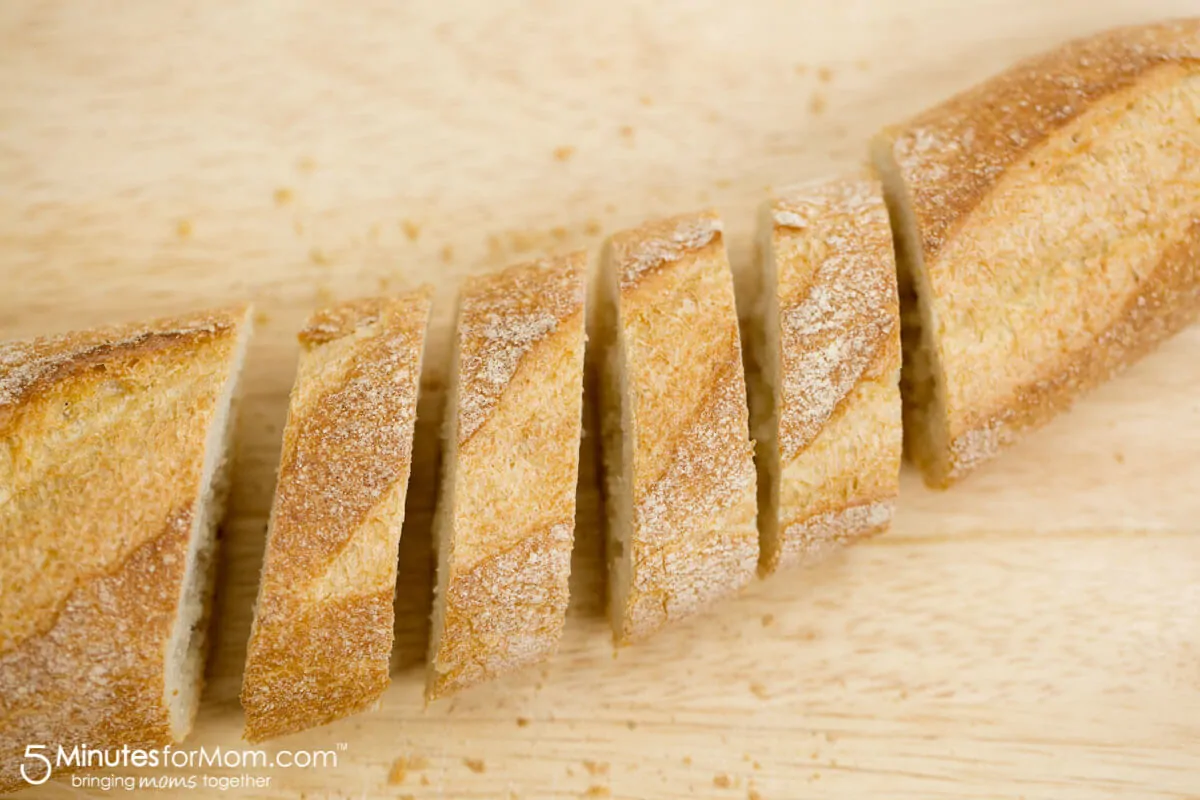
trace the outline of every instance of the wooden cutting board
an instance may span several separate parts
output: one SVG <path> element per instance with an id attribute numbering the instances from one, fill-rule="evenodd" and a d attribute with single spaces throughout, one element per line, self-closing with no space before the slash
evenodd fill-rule
<path id="1" fill-rule="evenodd" d="M 334 750 L 336 769 L 184 769 L 117 774 L 269 777 L 269 787 L 235 792 L 242 797 L 1015 797 L 1200 797 L 1200 328 L 1194 327 L 952 492 L 929 493 L 907 472 L 894 531 L 815 570 L 778 575 L 711 613 L 613 657 L 605 627 L 595 471 L 586 440 L 570 618 L 561 654 L 544 667 L 424 708 L 420 693 L 431 587 L 429 533 L 448 319 L 461 277 L 547 251 L 596 246 L 605 233 L 655 215 L 714 205 L 725 215 L 736 268 L 746 266 L 754 211 L 767 188 L 852 167 L 874 131 L 1034 51 L 1107 26 L 1198 11 L 1194 0 L 683 2 L 513 0 L 469 3 L 123 2 L 106 5 L 9 1 L 0 6 L 0 328 L 5 339 L 252 298 L 260 309 L 240 430 L 235 492 L 225 530 L 214 648 L 202 712 L 187 747 L 239 747 L 241 716 L 237 696 L 299 326 L 307 312 L 330 299 L 436 283 L 437 310 L 401 555 L 395 683 L 376 711 L 269 744 L 266 750 Z M 28 792 L 51 798 L 113 795 L 61 786 Z M 159 796 L 217 797 L 216 789 L 159 792 Z"/>

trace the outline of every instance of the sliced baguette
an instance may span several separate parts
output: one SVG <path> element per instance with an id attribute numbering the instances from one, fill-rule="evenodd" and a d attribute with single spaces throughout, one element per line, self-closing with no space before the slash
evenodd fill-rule
<path id="1" fill-rule="evenodd" d="M 243 307 L 0 345 L 0 500 L 0 792 L 24 786 L 18 766 L 32 768 L 31 779 L 39 778 L 35 763 L 23 759 L 26 744 L 102 749 L 157 746 L 182 740 L 192 727 L 202 687 L 218 525 L 226 496 L 237 382 L 251 327 L 248 307 Z"/>
<path id="2" fill-rule="evenodd" d="M 433 292 L 425 287 L 402 296 L 351 301 L 317 312 L 299 336 L 302 350 L 289 410 L 241 696 L 246 718 L 246 739 L 258 741 L 330 722 L 371 706 L 389 685 L 398 545 L 403 521 L 424 345 Z"/>
<path id="3" fill-rule="evenodd" d="M 754 576 L 758 553 L 754 473 L 743 368 L 732 278 L 716 213 L 705 212 L 656 221 L 613 236 L 606 245 L 601 267 L 597 326 L 603 341 L 601 392 L 610 572 L 610 614 L 615 643 L 625 645 L 738 590 Z"/>
<path id="4" fill-rule="evenodd" d="M 582 408 L 586 254 L 581 253 L 516 266 L 467 280 L 460 293 L 454 362 L 446 415 L 442 486 L 433 528 L 439 564 L 425 696 L 431 700 L 546 658 L 556 650 L 564 623 L 573 540 Z"/>
<path id="5" fill-rule="evenodd" d="M 1136 359 L 1195 317 L 1200 299 L 1200 19 L 1112 30 L 1028 60 L 877 137 L 873 157 L 884 181 L 899 245 L 904 345 L 903 392 L 906 447 L 931 485 L 946 486 L 997 454 L 1023 431 L 1039 426 L 1070 405 L 1074 397 Z"/>
<path id="6" fill-rule="evenodd" d="M 749 321 L 751 421 L 757 449 L 759 495 L 760 571 L 766 575 L 785 565 L 811 563 L 838 546 L 883 531 L 890 522 L 898 487 L 902 440 L 900 417 L 900 325 L 892 235 L 880 185 L 873 177 L 832 179 L 785 189 L 763 204 L 759 227 L 757 294 Z"/>

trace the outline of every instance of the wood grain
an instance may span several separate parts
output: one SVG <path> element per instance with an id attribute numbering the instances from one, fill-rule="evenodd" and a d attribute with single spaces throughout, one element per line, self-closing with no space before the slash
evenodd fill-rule
<path id="1" fill-rule="evenodd" d="M 267 750 L 346 747 L 335 770 L 253 770 L 272 784 L 241 797 L 923 797 L 1200 797 L 1200 330 L 1194 327 L 951 493 L 932 494 L 906 473 L 895 530 L 815 571 L 777 575 L 721 608 L 612 657 L 604 618 L 593 437 L 585 440 L 571 614 L 561 654 L 546 666 L 424 709 L 420 695 L 430 589 L 429 528 L 437 468 L 435 446 L 453 295 L 461 276 L 542 253 L 598 244 L 605 231 L 712 204 L 724 213 L 735 267 L 746 268 L 755 208 L 768 186 L 819 176 L 862 162 L 872 132 L 1032 52 L 1103 27 L 1196 11 L 1194 1 L 1020 0 L 800 3 L 667 2 L 318 3 L 115 2 L 101 12 L 73 3 L 6 2 L 0 14 L 0 336 L 25 336 L 250 298 L 260 306 L 260 333 L 249 362 L 232 513 L 225 527 L 218 623 L 202 714 L 189 746 L 238 746 L 242 715 L 236 701 L 296 348 L 293 335 L 312 308 L 327 300 L 434 281 L 439 289 L 401 557 L 394 684 L 377 711 L 269 744 Z M 59 785 L 26 796 L 110 796 Z M 170 774 L 238 774 L 208 768 Z"/>

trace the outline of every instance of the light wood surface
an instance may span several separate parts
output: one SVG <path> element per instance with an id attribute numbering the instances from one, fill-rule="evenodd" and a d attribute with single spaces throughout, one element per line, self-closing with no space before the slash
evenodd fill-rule
<path id="1" fill-rule="evenodd" d="M 188 746 L 240 746 L 238 690 L 300 320 L 323 301 L 432 281 L 439 287 L 401 558 L 395 683 L 377 711 L 266 745 L 268 750 L 344 747 L 335 770 L 248 770 L 272 782 L 241 797 L 1080 797 L 1200 797 L 1200 329 L 1195 326 L 1007 456 L 945 495 L 928 492 L 907 472 L 895 530 L 815 571 L 781 574 L 708 615 L 613 656 L 603 619 L 598 500 L 590 437 L 585 442 L 571 616 L 560 656 L 544 667 L 424 709 L 420 690 L 430 592 L 429 527 L 437 468 L 434 447 L 453 293 L 461 276 L 541 252 L 599 243 L 604 233 L 653 215 L 716 205 L 726 217 L 734 262 L 746 266 L 755 207 L 767 186 L 817 176 L 861 162 L 870 133 L 1038 49 L 1115 24 L 1198 11 L 1193 0 L 713 2 L 236 3 L 232 2 L 48 3 L 0 3 L 0 330 L 5 339 L 252 298 L 262 311 L 249 365 L 232 511 L 225 528 L 215 643 L 202 713 Z M 58 785 L 26 796 L 114 796 Z M 182 770 L 170 774 L 240 775 L 239 769 Z M 217 796 L 201 790 L 159 796 Z"/>

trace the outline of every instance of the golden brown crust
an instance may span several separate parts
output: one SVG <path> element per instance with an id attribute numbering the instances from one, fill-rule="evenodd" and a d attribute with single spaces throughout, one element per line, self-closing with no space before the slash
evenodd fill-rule
<path id="1" fill-rule="evenodd" d="M 286 424 L 279 474 L 242 691 L 249 740 L 256 741 L 322 724 L 368 707 L 386 689 L 393 632 L 392 607 L 397 551 L 408 479 L 425 333 L 431 307 L 431 289 L 424 287 L 406 295 L 353 301 L 316 312 L 299 336 L 303 352 Z"/>
<path id="2" fill-rule="evenodd" d="M 522 536 L 515 544 L 456 573 L 448 588 L 444 623 L 438 655 L 440 668 L 430 671 L 429 699 L 434 699 L 492 679 L 504 673 L 541 661 L 554 651 L 562 632 L 569 595 L 567 582 L 574 526 L 561 522 L 550 529 Z"/>
<path id="3" fill-rule="evenodd" d="M 901 241 L 911 254 L 902 265 L 911 275 L 912 313 L 905 313 L 905 444 L 933 486 L 947 486 L 1071 404 L 1073 398 L 1137 358 L 1195 316 L 1200 270 L 1170 265 L 1193 254 L 1200 213 L 1200 19 L 1108 31 L 1029 60 L 884 134 L 880 141 L 881 166 L 895 175 L 889 186 Z"/>
<path id="4" fill-rule="evenodd" d="M 761 572 L 769 573 L 781 567 L 813 560 L 839 545 L 887 528 L 892 500 L 898 492 L 901 432 L 899 387 L 900 347 L 899 310 L 892 236 L 880 183 L 870 176 L 824 180 L 785 189 L 766 206 L 763 222 L 771 280 L 762 290 L 771 293 L 755 324 L 762 327 L 778 323 L 778 343 L 761 330 L 752 339 L 758 363 L 775 357 L 774 401 L 754 403 L 760 451 L 760 481 L 772 487 L 760 494 Z M 756 392 L 771 393 L 772 386 L 756 387 Z M 774 346 L 778 353 L 756 352 Z"/>
<path id="5" fill-rule="evenodd" d="M 899 309 L 892 238 L 881 186 L 875 179 L 837 179 L 783 190 L 774 201 L 772 246 L 775 252 L 780 323 L 781 375 L 779 421 L 781 460 L 790 463 L 816 436 L 861 380 L 892 379 L 900 366 Z"/>
<path id="6" fill-rule="evenodd" d="M 5 578 L 0 619 L 0 792 L 23 786 L 17 768 L 26 743 L 87 744 L 95 748 L 160 745 L 172 740 L 172 722 L 165 696 L 168 643 L 178 615 L 210 430 L 235 362 L 249 311 L 243 307 L 0 346 L 0 422 L 8 442 L 0 457 L 0 574 Z"/>
<path id="7" fill-rule="evenodd" d="M 1104 382 L 1151 351 L 1161 342 L 1195 320 L 1200 313 L 1200 278 L 1197 274 L 1200 263 L 1200 224 L 1200 219 L 1190 226 L 1186 235 L 1171 246 L 1162 259 L 1140 283 L 1140 290 L 1126 299 L 1114 322 L 1096 337 L 1096 346 L 1063 354 L 1062 358 L 1045 366 L 1045 378 L 1017 387 L 1013 398 L 1001 411 L 986 418 L 971 418 L 964 422 L 969 434 L 951 439 L 950 468 L 940 485 L 947 486 L 962 478 L 978 465 L 1015 441 L 1021 431 L 1040 426 L 1057 414 L 1068 409 L 1077 395 Z"/>
<path id="8" fill-rule="evenodd" d="M 633 440 L 632 463 L 624 466 L 631 476 L 632 516 L 624 557 L 629 565 L 627 590 L 614 587 L 612 597 L 625 605 L 613 610 L 615 640 L 621 644 L 643 637 L 667 623 L 698 611 L 719 597 L 733 593 L 753 577 L 758 551 L 755 527 L 755 487 L 744 378 L 731 275 L 717 214 L 707 211 L 653 222 L 612 236 L 605 265 L 619 289 L 616 343 L 623 353 L 631 429 L 622 433 Z M 609 471 L 620 470 L 622 456 L 612 452 L 607 458 Z M 610 473 L 610 502 L 616 502 L 618 480 Z M 621 580 L 622 573 L 614 569 L 612 580 Z"/>
<path id="9" fill-rule="evenodd" d="M 862 496 L 859 502 L 850 505 L 838 504 L 835 509 L 823 510 L 781 524 L 780 546 L 772 555 L 766 571 L 770 572 L 783 566 L 815 564 L 844 547 L 862 539 L 883 533 L 889 526 L 894 513 L 895 497 L 890 494 L 877 498 Z"/>
<path id="10" fill-rule="evenodd" d="M 1086 112 L 1096 101 L 1135 84 L 1149 71 L 1167 64 L 1200 61 L 1200 17 L 1152 25 L 1115 28 L 1022 61 L 1010 69 L 884 132 L 908 181 L 911 202 L 919 222 L 922 247 L 927 259 L 933 259 L 955 228 L 992 189 L 998 177 L 1052 135 Z"/>
<path id="11" fill-rule="evenodd" d="M 430 700 L 546 658 L 557 649 L 567 606 L 582 409 L 586 254 L 581 252 L 519 265 L 466 281 L 459 303 L 453 418 L 449 426 L 435 534 L 440 552 L 438 609 L 435 613 L 426 694 Z"/>

